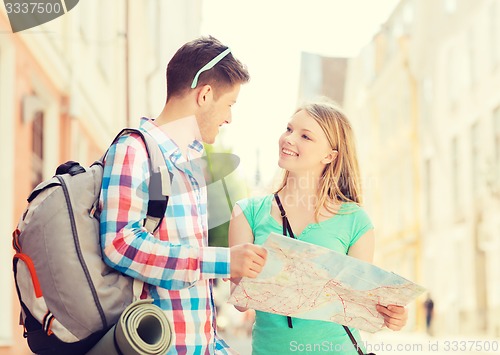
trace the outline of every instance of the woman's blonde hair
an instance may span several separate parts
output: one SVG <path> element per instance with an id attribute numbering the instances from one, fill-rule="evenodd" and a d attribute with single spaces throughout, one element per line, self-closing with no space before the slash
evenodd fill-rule
<path id="1" fill-rule="evenodd" d="M 318 196 L 315 215 L 318 219 L 320 209 L 323 205 L 331 214 L 335 212 L 331 206 L 340 202 L 353 202 L 357 204 L 361 204 L 361 192 L 358 161 L 355 146 L 354 134 L 350 123 L 346 116 L 337 104 L 330 100 L 324 99 L 306 103 L 298 108 L 295 113 L 303 110 L 318 123 L 324 132 L 332 149 L 338 152 L 336 157 L 331 163 L 327 164 L 323 170 L 318 191 Z M 287 170 L 281 184 L 277 192 L 281 191 L 287 184 L 289 173 Z"/>

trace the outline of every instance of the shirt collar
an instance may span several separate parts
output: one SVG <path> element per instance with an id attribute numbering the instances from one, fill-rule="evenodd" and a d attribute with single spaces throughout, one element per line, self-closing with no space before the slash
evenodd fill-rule
<path id="1" fill-rule="evenodd" d="M 153 137 L 158 143 L 166 155 L 174 163 L 180 160 L 185 160 L 182 156 L 181 151 L 177 144 L 156 124 L 154 119 L 143 117 L 141 119 L 139 128 L 145 131 Z M 198 157 L 203 154 L 204 145 L 199 140 L 195 139 L 193 142 L 188 145 L 188 149 L 193 150 L 192 154 L 188 153 L 188 158 L 193 157 L 191 156 Z"/>

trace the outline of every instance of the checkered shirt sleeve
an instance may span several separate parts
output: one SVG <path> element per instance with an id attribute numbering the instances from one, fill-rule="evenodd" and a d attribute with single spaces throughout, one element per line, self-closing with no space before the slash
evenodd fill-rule
<path id="1" fill-rule="evenodd" d="M 169 240 L 167 228 L 160 228 L 160 235 L 156 236 L 150 233 L 143 227 L 148 205 L 148 185 L 150 176 L 147 153 L 143 140 L 133 135 L 121 137 L 109 150 L 106 158 L 101 191 L 101 205 L 102 211 L 100 219 L 101 243 L 105 262 L 118 271 L 149 284 L 172 290 L 189 287 L 201 280 L 226 277 L 230 277 L 229 256 L 229 249 L 185 243 Z M 175 205 L 174 212 L 177 225 L 190 225 L 192 216 L 184 213 L 193 207 L 189 205 L 181 206 Z"/>

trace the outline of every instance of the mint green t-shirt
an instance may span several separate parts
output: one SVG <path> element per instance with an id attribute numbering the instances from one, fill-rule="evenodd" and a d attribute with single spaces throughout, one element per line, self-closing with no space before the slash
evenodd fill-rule
<path id="1" fill-rule="evenodd" d="M 256 311 L 256 318 L 252 334 L 253 355 L 258 355 L 298 353 L 303 354 L 331 353 L 349 355 L 357 355 L 358 354 L 342 326 L 336 323 L 293 318 L 293 328 L 288 327 L 287 317 L 260 311 Z M 299 240 L 322 246 L 346 254 L 351 246 L 373 226 L 366 212 L 360 207 L 353 203 L 343 203 L 339 213 L 327 220 L 308 225 L 300 234 L 294 236 Z M 266 195 L 268 196 L 245 199 L 238 202 L 253 232 L 255 244 L 262 245 L 271 232 L 282 234 L 282 224 L 274 219 L 270 213 L 274 195 Z M 356 329 L 350 328 L 358 343 L 364 349 L 359 333 Z"/>

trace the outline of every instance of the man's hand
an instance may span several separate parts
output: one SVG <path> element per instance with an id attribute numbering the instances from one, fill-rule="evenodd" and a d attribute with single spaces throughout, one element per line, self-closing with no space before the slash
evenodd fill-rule
<path id="1" fill-rule="evenodd" d="M 381 305 L 377 305 L 377 310 L 384 318 L 384 322 L 388 329 L 397 331 L 403 328 L 406 324 L 408 317 L 408 311 L 406 307 L 394 305 L 389 305 L 385 307 Z"/>
<path id="2" fill-rule="evenodd" d="M 246 277 L 254 278 L 261 272 L 266 260 L 267 252 L 263 247 L 249 243 L 236 245 L 230 248 L 230 259 L 231 257 L 230 268 L 231 278 Z"/>

